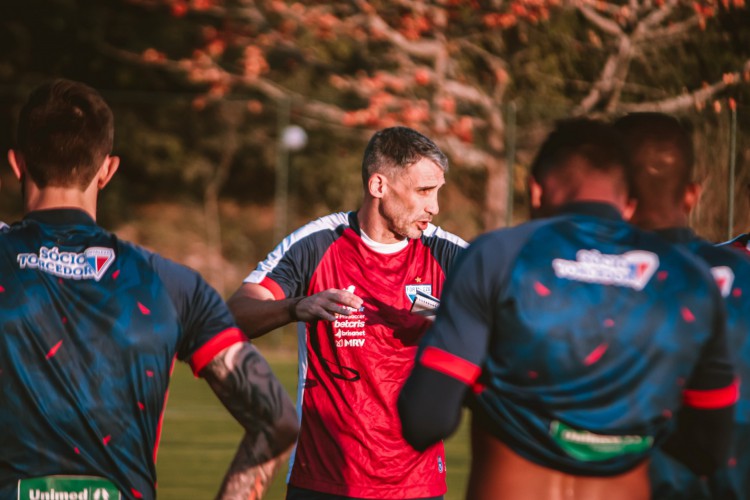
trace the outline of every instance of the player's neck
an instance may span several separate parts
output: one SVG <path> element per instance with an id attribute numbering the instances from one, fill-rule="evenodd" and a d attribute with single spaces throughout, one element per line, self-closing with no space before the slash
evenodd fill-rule
<path id="1" fill-rule="evenodd" d="M 630 222 L 634 225 L 642 229 L 651 230 L 656 230 L 689 227 L 689 220 L 687 215 L 679 211 L 670 212 L 666 211 L 655 213 L 647 213 L 639 212 L 637 208 Z"/>
<path id="2" fill-rule="evenodd" d="M 24 198 L 24 207 L 25 213 L 40 210 L 45 210 L 61 208 L 73 208 L 82 210 L 86 212 L 96 221 L 96 214 L 97 191 L 89 189 L 82 191 L 76 188 L 62 187 L 48 187 L 41 189 L 32 184 L 26 187 Z"/>
<path id="3" fill-rule="evenodd" d="M 360 229 L 368 235 L 368 237 L 378 243 L 387 244 L 397 243 L 403 241 L 404 237 L 394 234 L 388 227 L 387 223 L 379 211 L 378 203 L 376 199 L 366 197 L 366 198 L 357 214 Z"/>

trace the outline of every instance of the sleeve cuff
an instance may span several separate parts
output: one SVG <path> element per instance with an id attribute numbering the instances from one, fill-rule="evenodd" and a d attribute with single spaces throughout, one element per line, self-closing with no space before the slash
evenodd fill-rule
<path id="1" fill-rule="evenodd" d="M 718 409 L 728 407 L 736 403 L 739 398 L 739 381 L 736 377 L 733 382 L 728 386 L 722 388 L 707 390 L 685 390 L 683 393 L 683 401 L 685 405 L 697 409 Z"/>
<path id="2" fill-rule="evenodd" d="M 467 385 L 472 385 L 480 375 L 481 371 L 480 367 L 455 355 L 435 347 L 426 347 L 419 360 L 423 366 L 447 375 L 458 380 Z"/>
<path id="3" fill-rule="evenodd" d="M 286 295 L 282 289 L 275 281 L 265 276 L 259 284 L 270 291 L 273 295 L 275 300 L 281 300 L 286 298 Z"/>
<path id="4" fill-rule="evenodd" d="M 243 342 L 248 340 L 239 328 L 233 327 L 225 330 L 216 335 L 197 350 L 192 356 L 190 361 L 190 365 L 195 376 L 198 377 L 203 368 L 212 361 L 215 356 L 226 348 L 239 342 Z"/>

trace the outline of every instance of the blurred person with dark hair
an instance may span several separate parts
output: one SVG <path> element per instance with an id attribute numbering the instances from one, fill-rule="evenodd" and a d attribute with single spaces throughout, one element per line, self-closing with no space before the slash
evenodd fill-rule
<path id="1" fill-rule="evenodd" d="M 228 303 L 238 322 L 253 338 L 291 322 L 298 322 L 299 369 L 298 402 L 301 424 L 298 444 L 292 460 L 287 499 L 381 498 L 386 499 L 441 498 L 446 490 L 444 448 L 439 442 L 418 453 L 403 440 L 396 410 L 396 397 L 414 361 L 417 344 L 430 321 L 409 311 L 418 290 L 440 297 L 445 273 L 466 242 L 430 223 L 439 210 L 438 192 L 444 184 L 449 160 L 429 138 L 407 127 L 391 127 L 376 132 L 369 141 L 362 161 L 363 203 L 357 212 L 335 213 L 309 223 L 289 234 L 248 277 Z"/>
<path id="2" fill-rule="evenodd" d="M 692 139 L 689 132 L 675 117 L 660 113 L 631 113 L 616 121 L 615 126 L 622 134 L 631 159 L 632 194 L 637 203 L 631 222 L 642 228 L 653 230 L 670 242 L 682 244 L 708 264 L 725 301 L 727 313 L 727 333 L 730 352 L 741 382 L 750 380 L 750 294 L 743 290 L 744 285 L 750 282 L 750 259 L 733 249 L 717 247 L 696 235 L 689 227 L 689 215 L 699 200 L 700 186 L 693 181 L 694 159 Z M 740 397 L 735 410 L 735 419 L 729 458 L 716 473 L 705 479 L 660 451 L 654 454 L 650 469 L 654 498 L 697 499 L 703 498 L 734 499 L 750 498 L 750 390 L 746 383 L 740 385 Z M 712 409 L 718 402 L 709 398 L 702 402 L 706 409 Z"/>
<path id="3" fill-rule="evenodd" d="M 190 363 L 195 375 L 204 378 L 246 432 L 227 474 L 218 498 L 260 498 L 294 443 L 298 427 L 293 404 L 261 355 L 239 330 L 221 297 L 194 271 L 120 239 L 96 225 L 98 192 L 108 184 L 119 167 L 119 158 L 112 155 L 114 122 L 111 110 L 98 92 L 80 82 L 57 80 L 34 89 L 21 111 L 17 131 L 17 146 L 7 154 L 14 174 L 21 180 L 25 217 L 0 235 L 0 409 L 0 498 L 119 498 L 152 499 L 156 497 L 156 457 L 170 376 L 176 359 Z"/>
<path id="4" fill-rule="evenodd" d="M 631 211 L 626 173 L 627 157 L 617 131 L 602 122 L 578 119 L 560 122 L 543 143 L 533 163 L 529 183 L 531 206 L 537 219 L 514 228 L 493 231 L 477 238 L 460 258 L 448 278 L 437 317 L 421 343 L 414 368 L 401 393 L 398 404 L 406 439 L 420 450 L 451 434 L 459 424 L 462 404 L 467 401 L 472 411 L 472 468 L 466 498 L 474 500 L 566 498 L 615 500 L 649 499 L 648 458 L 669 433 L 673 415 L 697 401 L 724 399 L 723 409 L 707 412 L 697 404 L 695 420 L 687 420 L 670 447 L 698 471 L 709 472 L 723 462 L 727 450 L 732 406 L 737 390 L 727 352 L 722 301 L 707 268 L 695 257 L 655 235 L 637 230 L 622 219 Z M 681 440 L 686 434 L 693 440 L 686 444 Z"/>

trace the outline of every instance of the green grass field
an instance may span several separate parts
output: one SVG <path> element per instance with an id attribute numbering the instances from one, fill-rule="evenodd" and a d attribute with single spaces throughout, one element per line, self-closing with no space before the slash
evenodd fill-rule
<path id="1" fill-rule="evenodd" d="M 241 428 L 221 405 L 203 380 L 195 379 L 187 366 L 180 365 L 175 368 L 169 394 L 157 464 L 158 476 L 158 496 L 160 500 L 194 499 L 198 500 L 214 498 L 224 473 L 234 453 L 242 434 Z M 465 418 L 458 432 L 446 442 L 448 489 L 446 500 L 463 499 L 469 463 L 468 426 Z M 296 361 L 287 357 L 269 357 L 274 371 L 292 396 L 296 391 Z M 286 470 L 286 465 L 275 481 L 266 499 L 279 500 L 284 499 Z"/>

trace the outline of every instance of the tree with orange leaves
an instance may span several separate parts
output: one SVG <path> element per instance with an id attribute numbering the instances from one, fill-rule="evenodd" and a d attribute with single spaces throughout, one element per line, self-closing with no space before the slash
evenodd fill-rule
<path id="1" fill-rule="evenodd" d="M 535 98 L 519 85 L 540 62 L 526 60 L 523 54 L 545 31 L 573 25 L 570 50 L 588 66 L 577 74 L 540 74 L 538 78 L 564 78 L 558 90 L 567 109 L 563 114 L 608 116 L 647 109 L 671 112 L 705 104 L 732 86 L 745 85 L 750 77 L 750 60 L 711 76 L 713 81 L 682 88 L 659 88 L 649 80 L 642 60 L 655 52 L 671 50 L 700 35 L 719 13 L 745 8 L 744 0 L 703 1 L 671 0 L 644 1 L 564 0 L 440 0 L 354 1 L 213 0 L 127 0 L 146 9 L 169 9 L 173 17 L 193 17 L 203 27 L 203 41 L 189 57 L 178 58 L 152 47 L 139 55 L 116 49 L 118 56 L 170 69 L 209 89 L 204 99 L 221 99 L 238 90 L 255 92 L 265 101 L 293 100 L 296 112 L 318 122 L 373 129 L 398 123 L 420 129 L 435 139 L 460 168 L 483 169 L 487 179 L 484 200 L 484 228 L 502 226 L 508 199 L 505 104 Z M 304 67 L 310 81 L 302 92 L 294 73 Z M 543 54 L 547 57 L 562 57 L 562 54 Z"/>

